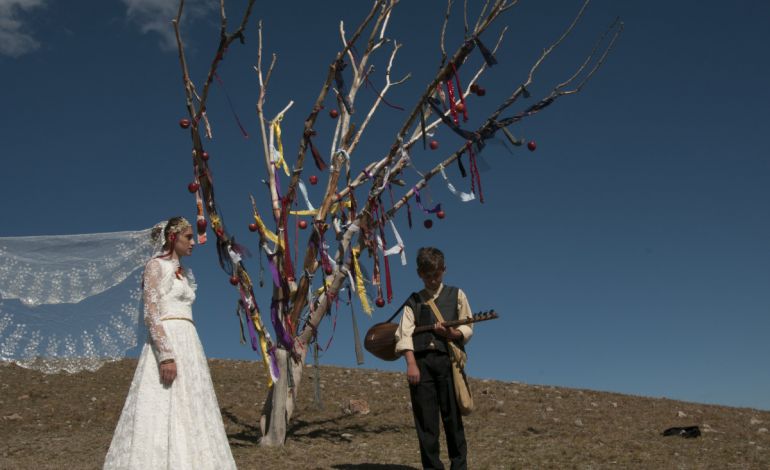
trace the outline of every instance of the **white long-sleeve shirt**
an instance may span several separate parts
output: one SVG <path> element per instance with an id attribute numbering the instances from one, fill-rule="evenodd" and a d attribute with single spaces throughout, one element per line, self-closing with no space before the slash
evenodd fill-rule
<path id="1" fill-rule="evenodd" d="M 403 313 L 396 334 L 396 353 L 400 354 L 408 350 L 414 350 L 412 337 L 415 327 L 415 316 L 413 310 L 408 306 L 404 306 Z M 472 312 L 466 296 L 462 289 L 458 289 L 457 307 L 458 313 L 458 320 L 460 320 L 472 317 Z M 435 301 L 445 285 L 441 284 L 435 292 L 431 292 L 426 289 L 424 289 L 419 292 L 420 297 L 425 301 L 432 299 Z M 463 335 L 463 344 L 467 344 L 473 333 L 472 323 L 456 327 Z"/>

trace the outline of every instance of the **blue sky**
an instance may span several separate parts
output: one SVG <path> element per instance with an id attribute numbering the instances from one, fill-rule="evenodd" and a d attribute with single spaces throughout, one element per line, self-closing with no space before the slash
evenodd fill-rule
<path id="1" fill-rule="evenodd" d="M 437 179 L 430 186 L 429 197 L 444 205 L 448 217 L 425 231 L 418 213 L 411 231 L 402 213 L 396 219 L 407 246 L 409 266 L 393 268 L 396 299 L 419 287 L 413 259 L 419 245 L 437 245 L 448 257 L 447 282 L 464 288 L 474 310 L 496 309 L 502 318 L 478 325 L 470 350 L 472 376 L 770 409 L 770 376 L 767 371 L 770 292 L 770 150 L 767 142 L 770 68 L 764 47 L 770 42 L 770 5 L 761 1 L 629 1 L 595 0 L 571 38 L 545 63 L 532 88 L 533 100 L 570 75 L 599 34 L 618 15 L 625 21 L 625 33 L 606 65 L 579 95 L 565 98 L 510 130 L 539 144 L 536 152 L 491 145 L 482 154 L 490 169 L 481 173 L 486 204 L 458 202 Z M 51 0 L 0 0 L 0 76 L 4 185 L 0 185 L 3 219 L 0 237 L 142 229 L 174 214 L 194 216 L 194 200 L 185 188 L 191 177 L 189 134 L 176 125 L 185 112 L 180 70 L 167 25 L 176 7 L 163 0 L 66 2 Z M 250 192 L 264 204 L 263 170 L 255 113 L 256 20 L 264 20 L 265 53 L 279 54 L 266 108 L 271 117 L 291 99 L 296 103 L 284 120 L 284 143 L 293 159 L 302 124 L 339 46 L 337 23 L 342 18 L 351 32 L 366 10 L 369 2 L 333 1 L 300 3 L 258 2 L 246 34 L 246 45 L 234 44 L 219 70 L 235 110 L 252 137 L 242 138 L 221 88 L 213 87 L 209 107 L 215 139 L 207 144 L 220 208 L 230 231 L 256 253 L 256 238 L 247 231 Z M 581 5 L 577 0 L 521 1 L 484 39 L 490 44 L 502 25 L 510 26 L 496 66 L 481 78 L 488 95 L 469 102 L 473 125 L 524 80 L 532 62 L 570 21 Z M 411 71 L 413 78 L 389 96 L 389 101 L 409 108 L 439 63 L 438 38 L 443 1 L 402 1 L 392 18 L 389 36 L 404 44 L 393 69 L 395 78 Z M 250 349 L 239 344 L 234 290 L 218 267 L 212 244 L 200 247 L 188 262 L 200 282 L 195 314 L 206 352 L 213 357 L 255 359 Z M 193 79 L 200 85 L 217 43 L 218 18 L 207 2 L 192 2 L 196 11 L 183 27 Z M 359 165 L 385 153 L 405 113 L 383 107 L 353 159 Z M 341 305 L 332 347 L 322 355 L 322 363 L 355 366 L 349 308 Z M 443 152 L 414 151 L 415 166 L 426 171 L 461 142 L 444 128 L 436 134 Z M 377 310 L 371 320 L 354 304 L 362 331 L 390 315 L 391 308 Z M 320 148 L 328 149 L 333 122 L 324 115 L 318 122 Z M 452 22 L 446 41 L 451 50 L 462 40 L 461 22 Z M 364 367 L 403 370 L 403 363 L 385 363 L 367 355 Z M 448 172 L 455 185 L 466 191 L 469 184 L 453 166 Z M 331 320 L 323 321 L 321 344 L 331 335 Z M 231 2 L 230 21 L 239 19 L 239 2 Z M 269 288 L 257 293 L 262 307 L 269 304 Z M 252 274 L 258 271 L 257 258 L 246 261 Z"/>

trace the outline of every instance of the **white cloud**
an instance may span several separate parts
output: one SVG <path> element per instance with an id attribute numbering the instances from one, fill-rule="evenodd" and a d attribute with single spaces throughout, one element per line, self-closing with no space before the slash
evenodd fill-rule
<path id="1" fill-rule="evenodd" d="M 0 55 L 14 57 L 18 57 L 34 50 L 40 47 L 40 43 L 33 37 L 25 27 L 24 23 L 19 17 L 22 13 L 45 5 L 45 0 L 0 0 Z"/>
<path id="2" fill-rule="evenodd" d="M 176 17 L 180 0 L 120 0 L 126 5 L 128 18 L 139 25 L 140 29 L 143 33 L 157 33 L 161 39 L 161 47 L 165 49 L 176 49 L 176 40 L 171 20 Z M 202 0 L 186 0 L 184 9 L 183 22 L 202 16 L 215 6 L 215 2 Z"/>

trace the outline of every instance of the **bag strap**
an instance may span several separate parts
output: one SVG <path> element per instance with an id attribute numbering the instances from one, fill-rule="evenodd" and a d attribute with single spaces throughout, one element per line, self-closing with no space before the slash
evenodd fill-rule
<path id="1" fill-rule="evenodd" d="M 439 322 L 443 323 L 444 319 L 442 315 L 436 305 L 433 299 L 429 299 L 426 303 L 431 309 L 434 315 Z"/>
<path id="2" fill-rule="evenodd" d="M 460 368 L 460 369 L 464 369 L 465 364 L 467 359 L 466 353 L 459 348 L 454 342 L 447 339 L 445 339 L 449 349 L 451 357 L 454 363 L 455 361 Z M 439 322 L 444 323 L 444 319 L 442 315 L 432 299 L 429 299 L 426 303 L 431 309 L 434 315 Z"/>
<path id="3" fill-rule="evenodd" d="M 415 292 L 413 292 L 407 299 L 394 313 L 385 323 L 390 323 L 398 314 L 409 302 L 414 296 L 418 296 L 420 295 Z"/>

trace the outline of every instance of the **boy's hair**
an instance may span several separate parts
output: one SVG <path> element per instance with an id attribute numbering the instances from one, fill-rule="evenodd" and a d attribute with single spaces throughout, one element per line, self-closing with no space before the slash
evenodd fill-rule
<path id="1" fill-rule="evenodd" d="M 416 262 L 418 272 L 423 273 L 432 273 L 444 270 L 445 266 L 444 255 L 440 250 L 434 247 L 423 247 L 418 250 Z"/>

